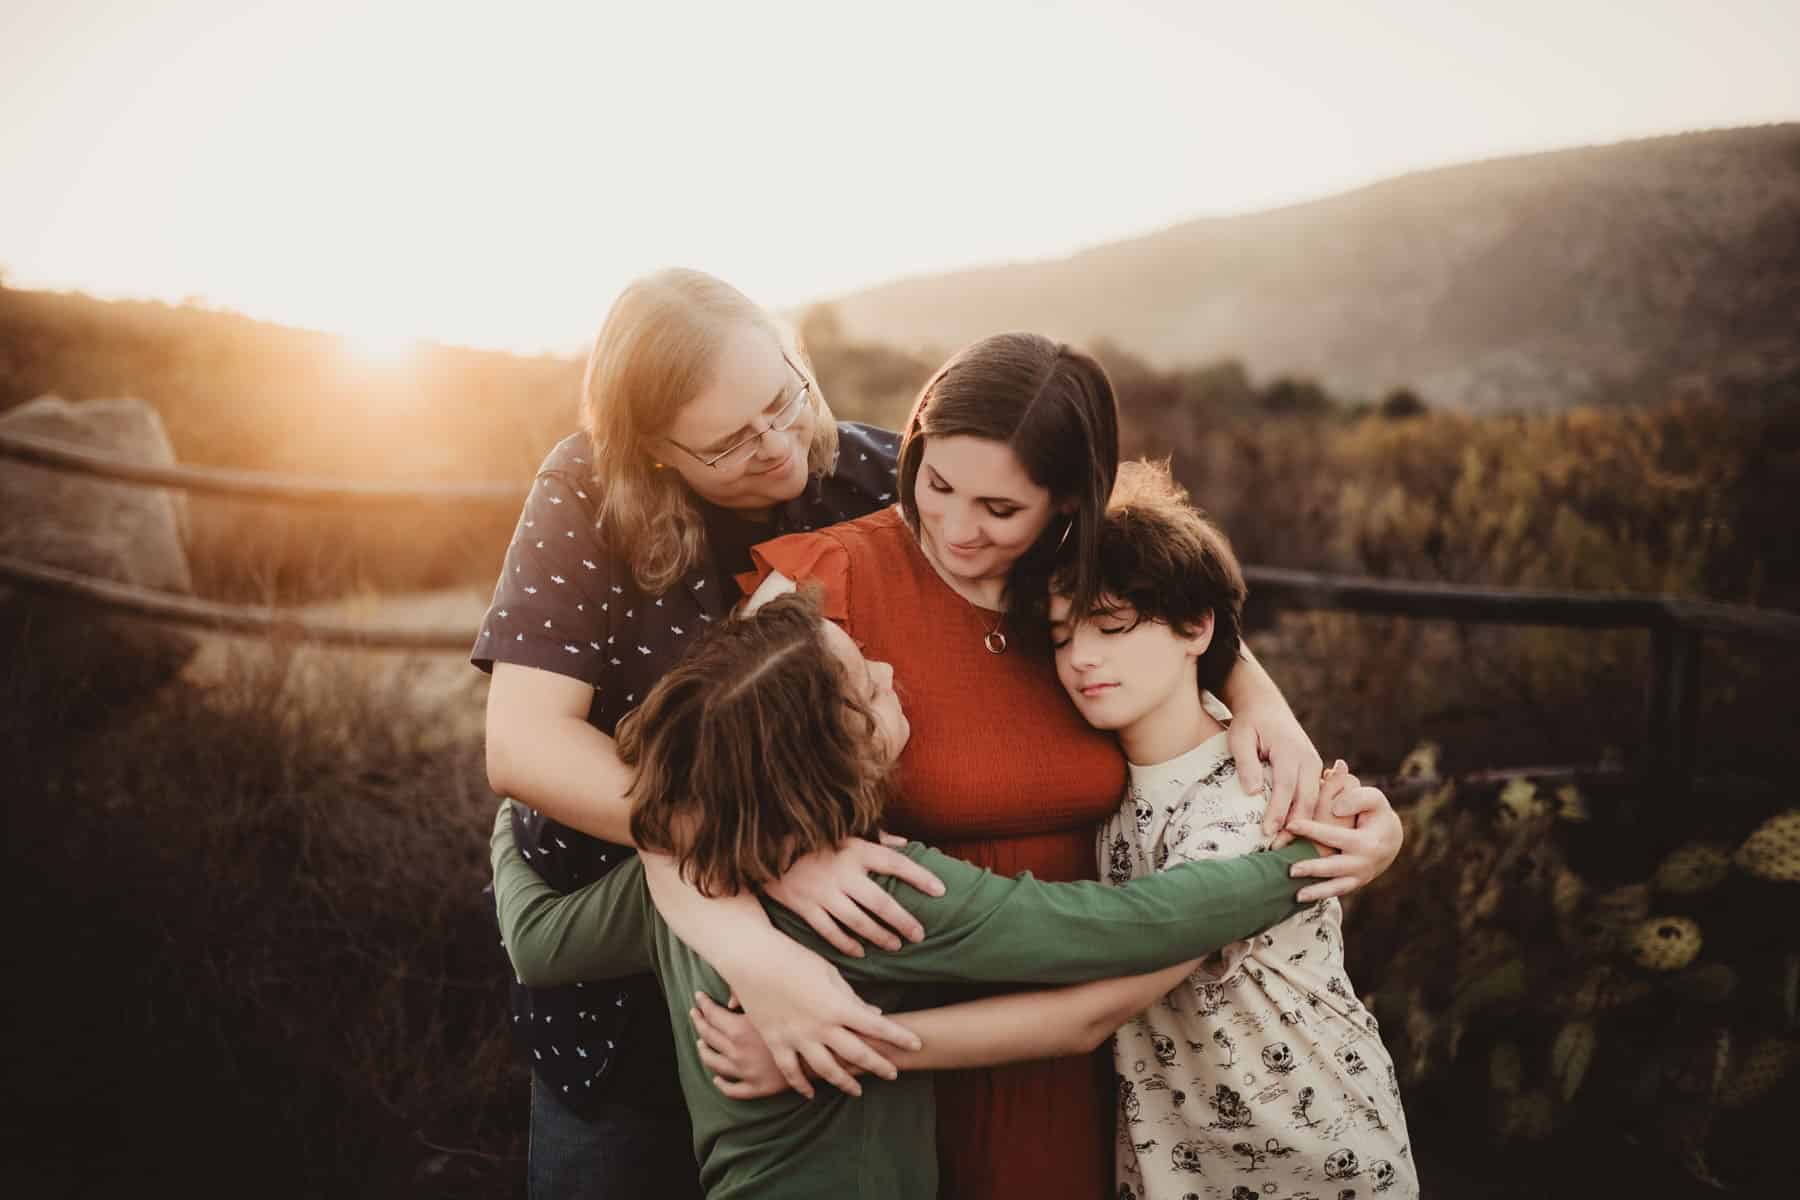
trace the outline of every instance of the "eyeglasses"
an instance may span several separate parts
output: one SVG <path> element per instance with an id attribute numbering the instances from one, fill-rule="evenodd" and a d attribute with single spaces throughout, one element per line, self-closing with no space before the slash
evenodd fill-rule
<path id="1" fill-rule="evenodd" d="M 706 467 L 723 471 L 729 471 L 741 467 L 752 458 L 765 435 L 771 432 L 784 432 L 794 426 L 802 412 L 806 410 L 812 387 L 811 381 L 783 355 L 784 359 L 800 380 L 800 388 L 768 420 L 767 426 L 761 431 L 710 457 L 701 455 L 671 438 L 665 439 Z"/>

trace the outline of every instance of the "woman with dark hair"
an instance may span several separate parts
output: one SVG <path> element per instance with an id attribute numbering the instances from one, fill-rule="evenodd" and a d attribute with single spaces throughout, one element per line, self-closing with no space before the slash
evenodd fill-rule
<path id="1" fill-rule="evenodd" d="M 899 457 L 899 507 L 807 534 L 791 535 L 754 548 L 761 579 L 746 580 L 752 606 L 805 580 L 821 587 L 823 608 L 873 657 L 889 660 L 904 683 L 914 736 L 899 761 L 890 827 L 999 874 L 1063 882 L 1096 878 L 1093 830 L 1115 810 L 1125 781 L 1125 761 L 1112 737 L 1087 725 L 1057 681 L 1044 630 L 1049 572 L 1061 556 L 1075 604 L 1090 605 L 1098 594 L 1095 545 L 1118 468 L 1116 403 L 1107 375 L 1093 358 L 1035 334 L 1009 333 L 978 341 L 955 356 L 923 387 L 909 419 Z M 946 1197 L 1102 1195 L 1112 1187 L 1110 1063 L 1083 1055 L 937 1076 L 941 1184 Z M 1221 691 L 1227 706 L 1239 702 L 1241 666 Z M 691 929 L 702 954 L 726 935 Z M 685 938 L 689 923 L 670 917 Z"/>
<path id="2" fill-rule="evenodd" d="M 709 894 L 747 895 L 775 880 L 803 853 L 830 849 L 846 838 L 877 838 L 889 797 L 892 765 L 910 735 L 890 665 L 870 659 L 806 597 L 790 595 L 716 626 L 618 728 L 621 759 L 636 768 L 631 827 L 642 848 L 671 855 L 681 875 Z M 904 853 L 946 884 L 939 897 L 890 883 L 890 891 L 929 931 L 923 941 L 900 954 L 852 957 L 830 946 L 796 917 L 771 906 L 768 916 L 788 934 L 830 956 L 869 996 L 887 1005 L 929 1003 L 940 983 L 969 980 L 1073 984 L 1192 959 L 1271 926 L 1298 910 L 1288 868 L 1313 856 L 1312 843 L 1298 842 L 1277 853 L 1186 866 L 1118 890 L 1091 882 L 1054 883 L 987 872 L 915 843 Z M 781 1197 L 785 1200 L 934 1200 L 939 1194 L 931 1076 L 872 1081 L 860 1099 L 831 1091 L 809 1101 L 783 1089 L 743 1101 L 714 1090 L 699 1047 L 683 1038 L 676 1062 L 690 1109 L 702 1184 L 711 1200 Z M 664 985 L 669 1020 L 680 1021 L 691 996 L 725 997 L 720 975 L 660 918 L 636 861 L 571 894 L 548 887 L 516 850 L 509 812 L 501 808 L 491 845 L 498 907 L 507 954 L 524 980 L 543 986 L 652 969 Z M 1086 1196 L 1083 1189 L 1040 1194 Z"/>
<path id="3" fill-rule="evenodd" d="M 1000 729 L 970 723 L 933 763 L 944 785 L 921 789 L 914 833 L 931 834 L 935 824 L 988 850 L 982 860 L 1010 874 L 1049 861 L 1060 878 L 1092 877 L 1091 859 L 1067 843 L 1076 824 L 1091 826 L 1115 799 L 1123 767 L 1102 738 L 1081 753 L 1082 787 L 1030 770 L 1046 730 L 1086 728 L 1060 698 L 1056 712 L 1014 642 L 1031 606 L 1009 612 L 1003 585 L 1017 559 L 1035 574 L 1060 538 L 1079 539 L 1093 494 L 1104 500 L 1117 456 L 1112 394 L 1096 364 L 1035 338 L 1007 342 L 1017 353 L 959 355 L 926 392 L 958 397 L 959 421 L 980 421 L 990 380 L 997 404 L 1013 414 L 1007 434 L 952 435 L 924 402 L 912 425 L 923 453 L 904 492 L 911 524 L 893 516 L 897 438 L 888 432 L 833 420 L 806 358 L 785 327 L 735 289 L 699 271 L 662 271 L 632 283 L 616 300 L 594 342 L 582 388 L 583 427 L 550 452 L 526 502 L 471 659 L 493 675 L 487 711 L 488 780 L 509 798 L 520 852 L 550 885 L 567 892 L 608 874 L 633 855 L 627 794 L 633 778 L 611 735 L 708 623 L 722 618 L 737 599 L 732 574 L 751 569 L 751 544 L 857 517 L 894 525 L 879 558 L 911 569 L 856 581 L 857 626 L 875 622 L 864 609 L 883 594 L 898 613 L 921 596 L 923 545 L 939 545 L 986 610 L 949 591 L 983 661 L 957 688 Z M 686 1121 L 656 980 L 641 976 L 605 984 L 513 988 L 512 1026 L 533 1070 L 530 1178 L 534 1197 L 693 1194 Z M 864 1004 L 829 963 L 775 930 L 751 897 L 705 902 L 700 931 L 678 924 L 699 899 L 654 855 L 643 863 L 658 904 L 690 941 L 730 931 L 707 949 L 793 1083 L 808 1088 L 799 1064 L 846 1091 L 858 1088 L 847 1067 L 894 1074 L 865 1038 L 905 1045 L 917 1039 Z M 848 838 L 836 850 L 811 853 L 763 890 L 841 950 L 862 954 L 860 938 L 891 950 L 925 932 L 870 874 L 933 886 L 917 863 L 876 843 Z M 1237 712 L 1235 753 L 1271 758 L 1278 779 L 1271 809 L 1311 815 L 1321 761 L 1267 675 L 1248 660 L 1234 669 L 1225 697 Z M 944 654 L 915 687 L 964 670 L 949 630 L 913 628 L 919 655 Z M 1026 506 L 1033 478 L 1004 440 L 1020 430 L 1018 444 L 1055 499 Z M 1020 393 L 1043 394 L 1043 410 L 1021 421 Z M 1363 870 L 1348 857 L 1332 856 L 1328 873 Z M 994 763 L 993 803 L 979 775 Z M 979 758 L 958 759 L 958 746 L 979 746 Z M 939 706 L 920 694 L 915 707 L 928 714 Z"/>

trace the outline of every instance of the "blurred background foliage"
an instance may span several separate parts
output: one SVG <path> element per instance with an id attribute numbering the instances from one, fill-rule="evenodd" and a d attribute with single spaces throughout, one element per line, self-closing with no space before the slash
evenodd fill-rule
<path id="1" fill-rule="evenodd" d="M 13 1099 L 7 1134 L 46 1194 L 71 1182 L 57 1171 L 96 1139 L 118 1148 L 116 1182 L 191 1178 L 191 1164 L 167 1152 L 204 1125 L 220 1177 L 287 1164 L 268 1194 L 488 1195 L 517 1192 L 523 1171 L 524 1072 L 506 1044 L 502 965 L 481 894 L 489 797 L 481 763 L 482 678 L 458 661 L 362 656 L 222 641 L 152 701 L 101 714 L 46 705 L 56 665 L 10 654 L 2 744 L 18 798 L 7 806 L 8 875 L 22 955 L 44 985 L 11 989 Z M 1691 1178 L 1764 1185 L 1782 1176 L 1772 1151 L 1795 1101 L 1793 887 L 1733 859 L 1755 830 L 1792 806 L 1794 648 L 1708 638 L 1701 715 L 1702 790 L 1686 794 L 1625 770 L 1643 751 L 1648 635 L 1269 611 L 1252 600 L 1253 641 L 1323 751 L 1387 781 L 1410 826 L 1411 852 L 1351 910 L 1351 960 L 1401 1068 L 1426 1175 L 1506 1196 L 1518 1181 L 1494 1164 L 1508 1145 L 1549 1141 L 1597 1186 L 1624 1177 L 1654 1195 L 1678 1161 Z M 1793 497 L 1800 494 L 1800 377 L 1702 384 L 1676 379 L 1623 403 L 1472 415 L 1403 386 L 1372 396 L 1336 395 L 1306 377 L 1257 378 L 1236 360 L 1162 369 L 1105 342 L 1094 347 L 1119 388 L 1127 454 L 1165 456 L 1250 563 L 1415 580 L 1602 591 L 1657 591 L 1800 609 Z M 0 289 L 0 410 L 50 391 L 71 399 L 137 394 L 157 406 L 183 462 L 384 481 L 519 480 L 574 426 L 581 363 L 424 346 L 399 364 L 360 360 L 337 339 L 202 309 Z M 231 601 L 443 603 L 473 629 L 517 514 L 508 507 L 421 505 L 338 511 L 195 497 L 189 550 L 198 592 Z M 951 348 L 907 349 L 855 339 L 829 307 L 796 318 L 828 399 L 839 416 L 898 428 L 921 384 Z M 1649 964 L 1632 939 L 1663 927 L 1696 952 L 1677 967 Z M 1726 867 L 1706 888 L 1684 888 L 1662 866 L 1677 853 Z"/>

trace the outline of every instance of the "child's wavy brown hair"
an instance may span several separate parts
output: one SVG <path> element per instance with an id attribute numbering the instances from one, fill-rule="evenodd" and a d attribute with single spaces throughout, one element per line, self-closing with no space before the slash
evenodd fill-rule
<path id="1" fill-rule="evenodd" d="M 1109 608 L 1130 606 L 1138 620 L 1160 620 L 1181 636 L 1191 636 L 1210 610 L 1214 620 L 1212 636 L 1198 663 L 1198 686 L 1215 693 L 1223 685 L 1238 657 L 1242 640 L 1242 610 L 1248 592 L 1240 566 L 1224 533 L 1188 500 L 1188 493 L 1173 479 L 1167 463 L 1138 460 L 1121 464 L 1109 505 L 1097 532 L 1095 552 L 1097 599 L 1086 615 L 1104 614 Z M 1074 581 L 1067 566 L 1052 579 L 1053 591 L 1070 596 Z"/>
<path id="2" fill-rule="evenodd" d="M 772 600 L 754 613 L 717 624 L 616 728 L 619 755 L 637 774 L 630 790 L 632 837 L 642 849 L 673 855 L 681 872 L 703 895 L 733 895 L 777 880 L 799 857 L 851 837 L 874 837 L 889 796 L 891 767 L 882 749 L 876 720 L 825 639 L 816 594 L 803 592 Z"/>

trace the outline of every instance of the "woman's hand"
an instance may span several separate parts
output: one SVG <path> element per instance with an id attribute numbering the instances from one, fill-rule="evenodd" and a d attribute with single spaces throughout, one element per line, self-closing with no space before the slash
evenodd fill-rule
<path id="1" fill-rule="evenodd" d="M 1245 790 L 1253 795 L 1261 790 L 1264 776 L 1262 762 L 1269 762 L 1273 778 L 1262 830 L 1272 835 L 1295 819 L 1309 820 L 1317 818 L 1323 759 L 1285 701 L 1271 685 L 1234 705 L 1227 741 Z"/>
<path id="2" fill-rule="evenodd" d="M 1285 828 L 1336 852 L 1296 864 L 1290 871 L 1294 877 L 1315 877 L 1323 881 L 1303 888 L 1296 897 L 1304 903 L 1346 894 L 1365 885 L 1386 870 L 1397 857 L 1403 841 L 1403 825 L 1380 789 L 1363 786 L 1339 759 L 1321 782 L 1319 807 L 1324 820 L 1289 819 Z"/>
<path id="3" fill-rule="evenodd" d="M 906 839 L 883 835 L 881 844 L 858 838 L 847 839 L 832 850 L 815 851 L 796 861 L 780 879 L 764 888 L 765 893 L 801 918 L 826 941 L 846 955 L 862 957 L 865 952 L 858 936 L 891 952 L 901 949 L 901 936 L 916 943 L 924 938 L 924 930 L 918 921 L 870 876 L 878 873 L 896 878 L 931 896 L 942 896 L 944 889 L 939 879 L 899 851 Z"/>
<path id="4" fill-rule="evenodd" d="M 778 1094 L 790 1088 L 767 1045 L 748 1018 L 735 1009 L 720 1006 L 704 992 L 695 992 L 695 1005 L 688 1014 L 697 1035 L 700 1061 L 712 1073 L 714 1086 L 727 1097 L 740 1100 L 756 1099 Z"/>
<path id="5" fill-rule="evenodd" d="M 744 955 L 733 965 L 717 964 L 730 983 L 786 1084 L 809 1099 L 815 1095 L 806 1071 L 855 1097 L 862 1092 L 847 1067 L 891 1079 L 898 1075 L 895 1066 L 867 1043 L 869 1038 L 916 1050 L 920 1039 L 861 999 L 828 961 L 781 935 L 770 933 L 767 943 Z"/>

